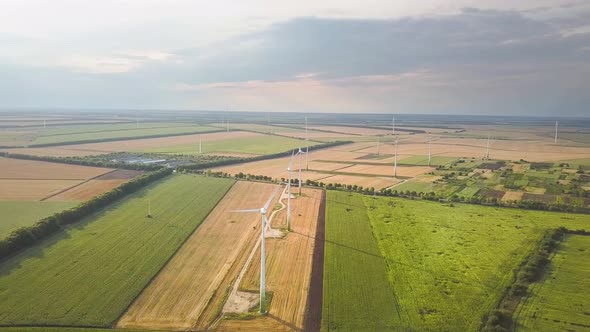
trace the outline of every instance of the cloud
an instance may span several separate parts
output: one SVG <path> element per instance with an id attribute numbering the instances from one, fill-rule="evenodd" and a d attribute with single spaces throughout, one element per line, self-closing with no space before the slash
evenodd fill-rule
<path id="1" fill-rule="evenodd" d="M 31 85 L 40 104 L 56 101 L 43 91 L 44 84 L 60 84 L 61 100 L 75 101 L 81 106 L 222 109 L 231 103 L 236 109 L 294 111 L 400 112 L 439 112 L 529 114 L 550 114 L 558 109 L 564 114 L 586 114 L 590 97 L 584 91 L 590 84 L 590 33 L 587 29 L 590 8 L 575 5 L 575 14 L 536 17 L 556 10 L 545 8 L 530 12 L 465 8 L 453 14 L 417 16 L 391 19 L 360 19 L 303 17 L 272 24 L 266 28 L 202 46 L 174 50 L 105 52 L 100 55 L 72 55 L 52 68 L 47 76 L 24 70 L 10 73 L 25 91 Z M 2 102 L 18 104 L 20 95 L 14 84 Z"/>

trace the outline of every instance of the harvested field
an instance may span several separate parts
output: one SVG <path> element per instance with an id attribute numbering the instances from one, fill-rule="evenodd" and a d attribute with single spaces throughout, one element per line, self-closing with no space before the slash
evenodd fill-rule
<path id="1" fill-rule="evenodd" d="M 303 330 L 311 279 L 312 262 L 314 250 L 317 224 L 322 196 L 322 190 L 303 188 L 302 192 L 303 196 L 291 200 L 292 214 L 292 231 L 281 239 L 267 238 L 267 290 L 273 293 L 273 297 L 269 310 L 269 317 L 255 324 L 258 329 L 267 330 L 282 326 L 281 330 Z M 249 291 L 256 292 L 259 288 L 260 261 L 254 258 L 239 288 Z M 286 228 L 286 209 L 277 212 L 272 221 L 273 227 Z M 222 320 L 220 326 L 221 330 L 228 328 L 229 320 Z M 258 250 L 254 257 L 259 257 L 260 251 Z"/>
<path id="2" fill-rule="evenodd" d="M 350 135 L 392 135 L 392 129 L 378 129 L 357 127 L 345 126 L 330 126 L 318 125 L 316 126 L 309 126 L 308 128 L 312 130 L 317 130 L 328 131 Z"/>
<path id="3" fill-rule="evenodd" d="M 131 170 L 117 170 L 100 176 L 70 188 L 53 196 L 49 195 L 48 201 L 85 201 L 111 190 L 137 176 L 142 174 L 144 172 Z"/>
<path id="4" fill-rule="evenodd" d="M 480 195 L 486 197 L 491 198 L 495 198 L 499 200 L 503 198 L 505 194 L 505 191 L 500 190 L 488 189 L 481 189 L 480 191 Z"/>
<path id="5" fill-rule="evenodd" d="M 6 158 L 0 157 L 0 179 L 17 179 L 40 180 L 85 180 L 112 171 L 112 169 L 65 164 L 55 163 L 40 161 L 26 160 Z"/>
<path id="6" fill-rule="evenodd" d="M 275 185 L 249 182 L 237 182 L 197 230 L 187 241 L 172 259 L 134 302 L 116 325 L 123 328 L 182 329 L 194 328 L 210 300 L 227 289 L 220 285 L 236 262 L 236 258 L 254 244 L 259 232 L 260 214 L 229 213 L 232 209 L 255 208 L 262 206 L 276 187 Z"/>
<path id="7" fill-rule="evenodd" d="M 0 179 L 0 186 L 2 189 L 0 192 L 0 200 L 21 201 L 36 201 L 52 195 L 71 187 L 78 185 L 82 181 L 78 180 L 42 180 Z"/>
<path id="8" fill-rule="evenodd" d="M 524 194 L 523 192 L 511 191 L 506 191 L 503 197 L 502 196 L 502 201 L 518 201 L 522 200 Z"/>
<path id="9" fill-rule="evenodd" d="M 203 143 L 229 139 L 235 139 L 260 136 L 260 134 L 248 132 L 236 131 L 234 132 L 222 132 L 203 134 L 186 135 L 144 139 L 136 139 L 119 141 L 83 144 L 58 146 L 43 148 L 28 148 L 10 149 L 9 152 L 15 153 L 46 156 L 81 156 L 105 154 L 115 152 L 130 152 L 143 151 L 147 149 L 162 147 L 170 147 L 189 144 L 194 144 L 196 152 L 198 149 L 198 143 L 200 138 Z"/>

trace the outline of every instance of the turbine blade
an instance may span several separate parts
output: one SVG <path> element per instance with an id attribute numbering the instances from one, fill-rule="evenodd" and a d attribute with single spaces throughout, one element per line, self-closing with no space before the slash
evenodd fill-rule
<path id="1" fill-rule="evenodd" d="M 229 212 L 242 213 L 259 212 L 260 212 L 260 209 L 242 209 L 240 210 L 232 210 Z"/>
<path id="2" fill-rule="evenodd" d="M 271 231 L 271 227 L 267 217 L 265 215 L 264 218 L 265 226 L 265 230 L 267 233 L 270 229 Z M 275 240 L 276 238 L 276 237 L 272 232 L 271 235 Z"/>
<path id="3" fill-rule="evenodd" d="M 268 200 L 264 206 L 264 208 L 268 213 L 268 208 L 272 201 L 276 195 L 279 188 L 278 186 L 274 191 L 271 196 Z"/>

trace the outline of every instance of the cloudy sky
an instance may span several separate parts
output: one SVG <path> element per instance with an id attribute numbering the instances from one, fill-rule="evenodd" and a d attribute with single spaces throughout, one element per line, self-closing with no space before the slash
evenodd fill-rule
<path id="1" fill-rule="evenodd" d="M 0 108 L 27 108 L 32 107 L 243 110 L 247 111 L 438 113 L 590 116 L 590 0 L 490 0 L 354 1 L 342 0 L 256 1 L 104 0 L 0 0 Z"/>

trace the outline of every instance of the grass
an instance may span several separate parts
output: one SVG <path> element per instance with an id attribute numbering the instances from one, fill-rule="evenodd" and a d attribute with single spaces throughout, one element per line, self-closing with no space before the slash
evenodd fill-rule
<path id="1" fill-rule="evenodd" d="M 524 331 L 554 331 L 577 330 L 582 329 L 586 330 L 590 328 L 590 308 L 588 308 L 588 298 L 590 298 L 590 261 L 588 257 L 590 250 L 590 236 L 576 235 L 568 235 L 561 247 L 551 260 L 548 273 L 542 281 L 533 284 L 529 287 L 530 295 L 519 307 L 515 318 L 517 323 L 517 330 Z"/>
<path id="2" fill-rule="evenodd" d="M 65 128 L 46 131 L 41 131 L 39 136 L 32 140 L 28 145 L 37 144 L 61 144 L 70 142 L 87 141 L 110 139 L 129 139 L 157 135 L 177 135 L 215 130 L 215 128 L 204 126 L 186 124 L 182 126 L 175 124 L 159 123 L 157 124 L 148 124 L 142 125 L 137 129 L 135 124 L 113 125 L 103 125 L 75 126 L 75 128 Z"/>
<path id="3" fill-rule="evenodd" d="M 484 316 L 493 310 L 507 286 L 512 283 L 513 273 L 542 236 L 545 229 L 563 226 L 573 229 L 590 228 L 589 216 L 527 210 L 505 209 L 465 204 L 450 205 L 427 201 L 365 196 L 343 193 L 336 195 L 329 193 L 327 207 L 326 252 L 336 247 L 329 242 L 342 243 L 344 239 L 360 237 L 362 226 L 367 233 L 369 225 L 352 225 L 352 220 L 362 223 L 367 223 L 362 210 L 368 215 L 373 233 L 386 264 L 386 271 L 394 296 L 380 305 L 381 317 L 388 317 L 394 321 L 387 321 L 387 326 L 402 330 L 433 331 L 445 330 L 454 331 L 477 331 Z M 338 315 L 328 314 L 329 321 L 335 326 L 352 326 L 351 329 L 384 330 L 370 325 L 383 319 L 371 316 L 374 309 L 361 302 L 361 298 L 372 298 L 373 294 L 361 296 L 363 286 L 351 276 L 360 275 L 367 287 L 389 296 L 388 287 L 369 279 L 382 274 L 368 270 L 374 268 L 382 269 L 383 261 L 376 257 L 371 262 L 365 254 L 362 263 L 356 264 L 350 259 L 351 253 L 346 253 L 339 260 L 326 254 L 324 290 L 324 301 L 336 292 L 348 293 L 348 301 L 344 295 L 334 299 L 342 302 Z M 357 315 L 367 315 L 365 319 L 359 318 L 353 326 L 349 321 Z M 373 239 L 365 234 L 362 243 L 373 243 Z M 336 222 L 347 223 L 346 227 L 334 228 Z M 334 273 L 339 273 L 339 278 L 331 279 Z M 346 213 L 346 208 L 351 208 L 352 212 Z M 324 303 L 324 313 L 329 309 Z M 363 323 L 368 324 L 369 328 L 363 328 Z M 362 314 L 357 314 L 363 306 Z"/>
<path id="4" fill-rule="evenodd" d="M 77 202 L 39 201 L 0 201 L 0 214 L 3 218 L 0 222 L 0 239 L 6 237 L 13 231 L 18 228 L 31 225 L 43 218 L 72 207 L 80 203 Z"/>
<path id="5" fill-rule="evenodd" d="M 48 325 L 106 327 L 111 326 L 153 277 L 208 214 L 233 184 L 233 180 L 186 175 L 173 175 L 148 187 L 40 244 L 0 264 L 0 325 Z M 151 200 L 152 218 L 146 217 L 147 199 Z"/>
<path id="6" fill-rule="evenodd" d="M 282 152 L 306 146 L 306 142 L 303 140 L 289 138 L 280 136 L 268 135 L 259 135 L 259 136 L 236 138 L 211 141 L 202 143 L 202 149 L 203 153 L 211 154 L 220 153 L 236 153 L 243 154 L 264 155 Z M 194 144 L 187 144 L 168 147 L 162 147 L 145 150 L 141 152 L 150 152 L 170 154 L 187 154 L 189 155 L 198 153 L 198 141 Z M 310 147 L 319 143 L 309 142 Z"/>
<path id="7" fill-rule="evenodd" d="M 379 331 L 395 329 L 397 313 L 394 304 L 396 300 L 388 280 L 385 262 L 379 251 L 376 241 L 372 234 L 366 210 L 361 196 L 342 192 L 328 191 L 327 196 L 325 253 L 323 294 L 322 331 Z"/>
<path id="8" fill-rule="evenodd" d="M 399 191 L 397 192 L 404 191 L 412 191 L 428 193 L 433 191 L 436 192 L 437 185 L 434 184 L 430 182 L 425 182 L 413 180 L 409 180 L 407 181 L 394 187 L 393 189 Z"/>
<path id="9" fill-rule="evenodd" d="M 428 166 L 428 156 L 419 155 L 415 155 L 407 158 L 401 159 L 397 164 L 404 165 L 411 165 Z M 440 156 L 432 156 L 430 165 L 433 166 L 445 165 L 449 165 L 459 158 L 454 157 Z"/>

